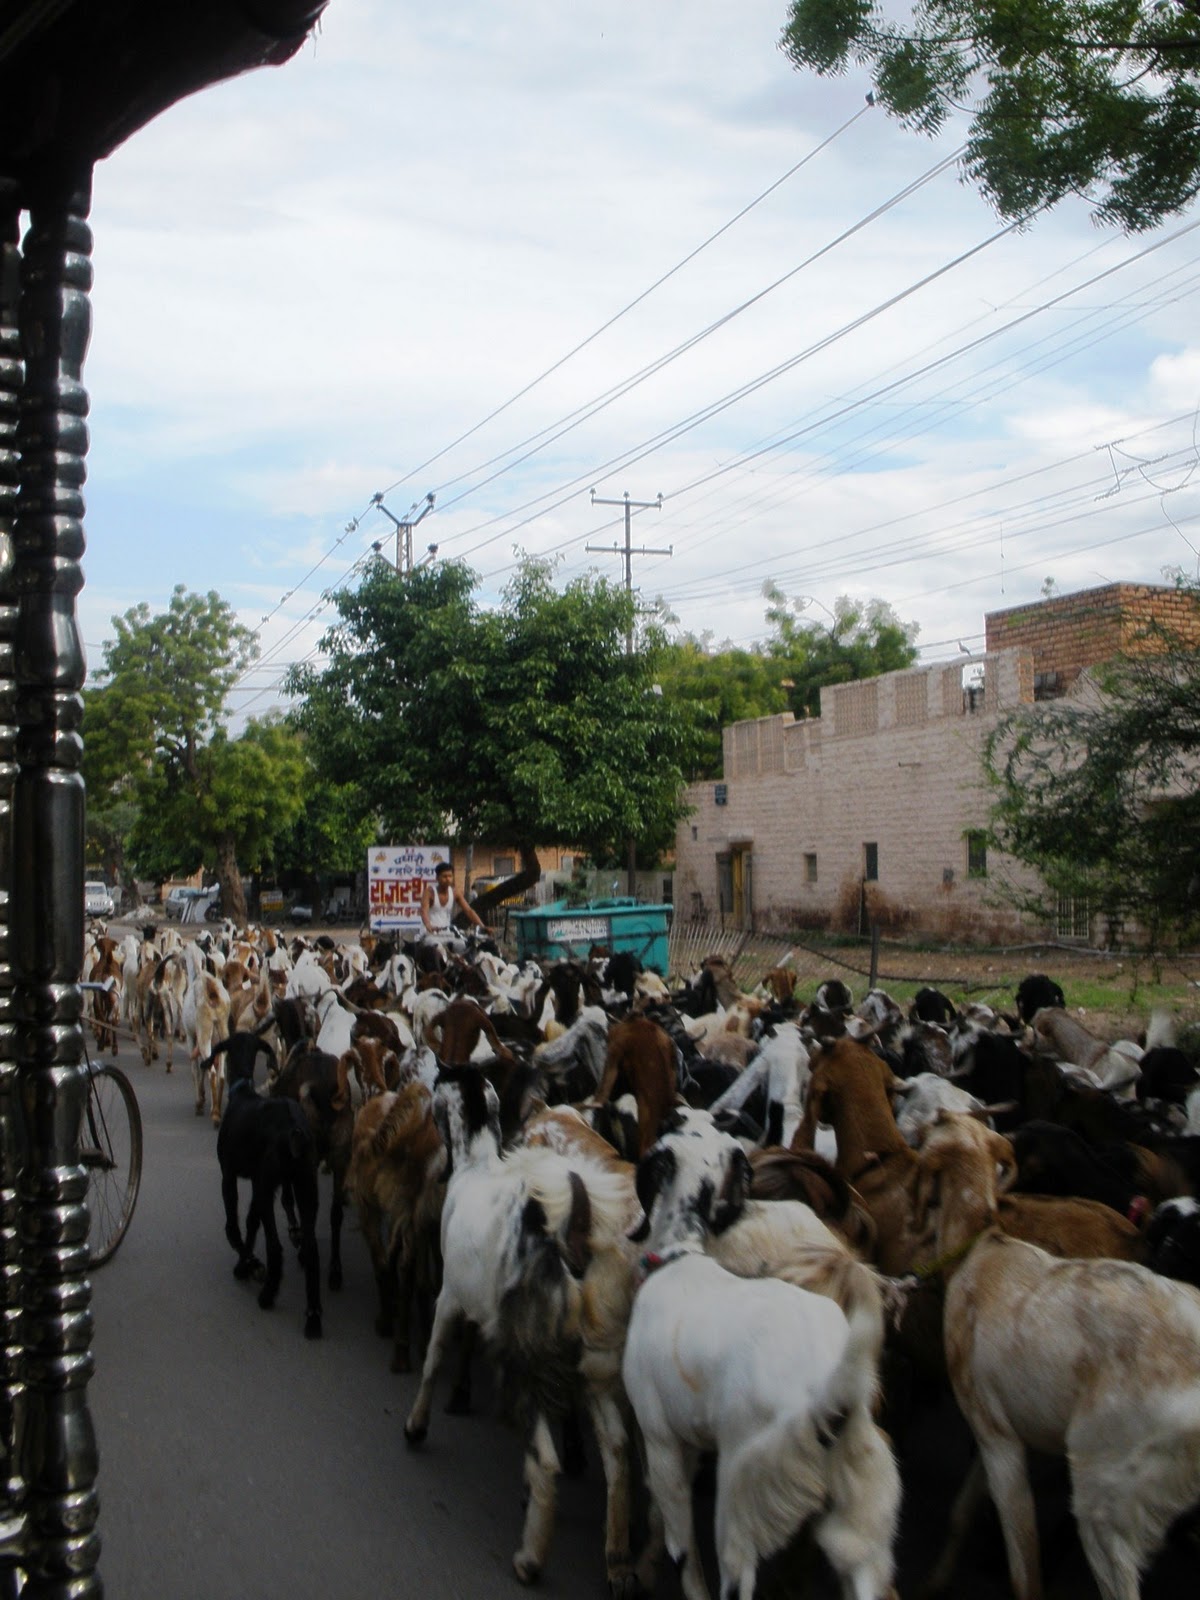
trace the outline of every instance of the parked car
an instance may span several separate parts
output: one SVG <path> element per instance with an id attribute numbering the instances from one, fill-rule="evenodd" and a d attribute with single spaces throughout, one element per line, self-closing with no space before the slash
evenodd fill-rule
<path id="1" fill-rule="evenodd" d="M 86 917 L 111 917 L 115 911 L 115 903 L 111 894 L 103 881 L 93 880 L 84 883 L 84 908 Z"/>
<path id="2" fill-rule="evenodd" d="M 169 891 L 162 903 L 165 916 L 169 919 L 180 920 L 185 906 L 193 896 L 194 891 L 184 886 L 174 886 Z"/>

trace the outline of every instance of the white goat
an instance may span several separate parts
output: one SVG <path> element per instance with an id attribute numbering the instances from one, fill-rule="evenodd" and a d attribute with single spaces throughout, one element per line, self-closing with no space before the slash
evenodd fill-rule
<path id="1" fill-rule="evenodd" d="M 738 1208 L 734 1188 L 749 1181 L 749 1165 L 740 1147 L 721 1155 L 710 1130 L 688 1124 L 660 1140 L 638 1167 L 638 1193 L 648 1214 L 641 1233 L 654 1248 L 643 1258 L 648 1275 L 636 1297 L 622 1362 L 626 1389 L 643 1433 L 650 1489 L 687 1600 L 708 1600 L 692 1519 L 692 1481 L 700 1452 L 717 1450 L 716 1540 L 722 1600 L 752 1600 L 759 1566 L 811 1521 L 816 1539 L 852 1600 L 894 1598 L 892 1549 L 901 1494 L 896 1464 L 870 1413 L 877 1384 L 878 1300 L 847 1318 L 834 1299 L 773 1279 L 737 1278 L 704 1253 L 707 1237 L 721 1232 Z M 847 1273 L 859 1266 L 846 1256 Z"/>
<path id="2" fill-rule="evenodd" d="M 944 1317 L 947 1360 L 956 1397 L 979 1445 L 986 1480 L 1001 1519 L 1015 1600 L 1039 1600 L 1042 1593 L 1034 1505 L 1025 1458 L 1026 1448 L 1068 1457 L 1073 1508 L 1084 1550 L 1103 1600 L 1138 1600 L 1140 1574 L 1160 1546 L 1172 1521 L 1200 1498 L 1200 1292 L 1126 1261 L 1057 1258 L 996 1229 L 996 1163 L 1007 1173 L 1015 1170 L 1011 1146 L 973 1119 L 950 1115 L 931 1131 L 922 1150 L 917 1199 L 918 1225 L 940 1204 L 936 1250 L 948 1277 Z"/>
<path id="3" fill-rule="evenodd" d="M 725 1092 L 710 1107 L 714 1115 L 727 1111 L 739 1111 L 759 1086 L 765 1089 L 767 1105 L 763 1143 L 788 1146 L 803 1116 L 805 1094 L 811 1073 L 808 1052 L 794 1023 L 784 1022 L 777 1025 L 773 1034 L 764 1041 L 758 1052 Z"/>
<path id="4" fill-rule="evenodd" d="M 895 1112 L 897 1125 L 906 1142 L 915 1149 L 921 1145 L 926 1130 L 937 1121 L 940 1111 L 945 1110 L 977 1115 L 985 1111 L 984 1103 L 938 1073 L 926 1072 L 906 1080 L 899 1080 L 894 1095 Z"/>

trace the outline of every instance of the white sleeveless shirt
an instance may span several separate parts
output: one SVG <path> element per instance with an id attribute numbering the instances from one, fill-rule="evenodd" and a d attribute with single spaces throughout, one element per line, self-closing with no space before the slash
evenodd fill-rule
<path id="1" fill-rule="evenodd" d="M 437 932 L 450 930 L 454 913 L 456 908 L 454 888 L 452 882 L 448 887 L 448 899 L 444 904 L 440 899 L 439 888 L 435 881 L 433 888 L 432 902 L 428 909 L 428 920 L 433 931 Z"/>

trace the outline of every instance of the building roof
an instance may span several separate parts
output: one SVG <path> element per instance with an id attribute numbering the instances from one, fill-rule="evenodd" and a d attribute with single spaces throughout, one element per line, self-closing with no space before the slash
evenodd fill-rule
<path id="1" fill-rule="evenodd" d="M 210 84 L 260 66 L 283 63 L 297 51 L 323 11 L 326 0 L 62 0 L 8 0 L 0 26 L 0 169 L 26 195 L 44 184 L 81 175 L 169 105 Z"/>

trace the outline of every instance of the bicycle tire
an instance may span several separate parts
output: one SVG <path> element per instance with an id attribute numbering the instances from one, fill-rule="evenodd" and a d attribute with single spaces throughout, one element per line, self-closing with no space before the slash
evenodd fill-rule
<path id="1" fill-rule="evenodd" d="M 134 1089 L 123 1071 L 114 1065 L 91 1066 L 81 1143 L 80 1160 L 89 1173 L 87 1199 L 90 1214 L 88 1241 L 91 1266 L 98 1266 L 112 1258 L 128 1229 L 138 1197 L 142 1167 L 143 1143 L 141 1116 Z"/>

